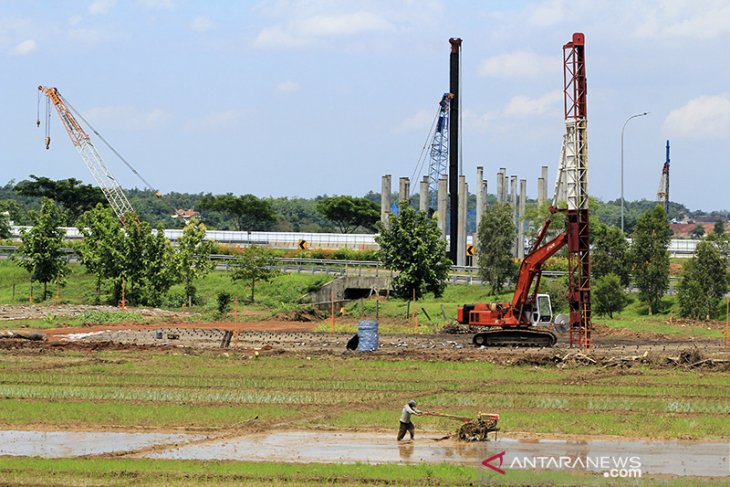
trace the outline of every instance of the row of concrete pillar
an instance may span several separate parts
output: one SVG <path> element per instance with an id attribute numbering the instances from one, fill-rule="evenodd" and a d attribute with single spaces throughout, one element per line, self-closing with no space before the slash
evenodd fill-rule
<path id="1" fill-rule="evenodd" d="M 508 176 L 506 168 L 500 168 L 496 177 L 496 200 L 501 203 L 509 203 L 513 209 L 513 220 L 518 230 L 513 249 L 513 256 L 524 259 L 525 219 L 527 182 L 524 178 L 519 181 L 519 199 L 517 188 L 518 177 L 514 175 Z M 468 197 L 468 185 L 463 174 L 459 179 L 458 189 L 459 195 L 458 222 L 457 265 L 466 265 L 466 257 Z M 484 167 L 478 166 L 476 174 L 477 189 L 476 194 L 476 226 L 477 232 L 481 221 L 481 217 L 487 205 L 488 186 L 484 176 Z M 445 237 L 448 193 L 447 177 L 441 177 L 438 183 L 437 206 L 436 211 L 438 228 Z M 381 196 L 381 221 L 387 225 L 392 205 L 392 175 L 386 175 L 382 177 Z M 537 203 L 541 207 L 547 200 L 547 166 L 542 166 L 541 175 L 538 179 Z M 419 186 L 419 211 L 423 212 L 428 211 L 428 191 L 429 185 L 428 176 L 424 176 Z M 410 197 L 410 180 L 406 176 L 399 179 L 399 199 L 408 201 Z M 478 234 L 474 233 L 472 242 L 476 242 Z"/>

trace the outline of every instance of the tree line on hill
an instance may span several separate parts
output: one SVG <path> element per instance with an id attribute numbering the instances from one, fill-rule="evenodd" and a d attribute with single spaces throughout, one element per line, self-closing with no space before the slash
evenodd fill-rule
<path id="1" fill-rule="evenodd" d="M 83 264 L 97 279 L 97 298 L 103 283 L 111 285 L 113 302 L 118 302 L 126 291 L 125 299 L 138 304 L 157 305 L 175 282 L 184 284 L 186 299 L 191 304 L 195 298 L 194 281 L 209 271 L 209 243 L 203 239 L 206 226 L 194 219 L 187 223 L 178 245 L 173 248 L 160 231 L 153 233 L 151 224 L 135 215 L 127 215 L 124 227 L 92 189 L 75 180 L 56 181 L 33 177 L 33 181 L 14 184 L 12 190 L 18 197 L 8 211 L 15 218 L 21 203 L 42 195 L 40 210 L 25 210 L 31 229 L 22 233 L 16 261 L 30 273 L 31 279 L 43 283 L 45 297 L 47 284 L 54 280 L 61 281 L 67 272 L 65 257 L 60 252 L 63 236 L 57 228 L 73 222 L 84 236 L 79 250 Z M 631 245 L 618 227 L 601 221 L 601 213 L 607 211 L 604 204 L 592 199 L 592 268 L 595 312 L 610 316 L 621 311 L 627 302 L 626 287 L 632 284 L 638 289 L 638 296 L 650 314 L 661 312 L 664 306 L 663 298 L 669 287 L 669 243 L 671 236 L 667 215 L 661 205 L 651 204 L 630 226 Z M 412 201 L 402 201 L 386 227 L 379 222 L 379 205 L 374 201 L 377 195 L 372 193 L 362 198 L 345 196 L 321 197 L 309 201 L 320 216 L 342 233 L 363 229 L 378 232 L 379 257 L 388 268 L 399 271 L 393 285 L 396 294 L 405 298 L 431 293 L 439 297 L 445 288 L 450 264 L 445 256 L 446 244 L 433 218 L 414 209 Z M 719 303 L 728 289 L 728 260 L 730 240 L 722 225 L 716 225 L 713 232 L 702 239 L 693 258 L 684 265 L 677 291 L 680 314 L 686 317 L 708 319 L 717 315 Z M 492 201 L 483 214 L 477 240 L 478 264 L 482 278 L 495 294 L 501 292 L 506 283 L 515 281 L 517 268 L 512 255 L 516 232 L 512 207 Z M 281 214 L 276 211 L 271 199 L 263 199 L 250 195 L 202 195 L 198 201 L 204 216 L 220 214 L 235 219 L 236 229 L 271 229 Z M 271 279 L 272 256 L 254 247 L 238 260 L 232 278 L 250 282 L 252 301 L 256 280 Z M 531 209 L 530 220 L 542 223 L 548 212 L 546 206 Z M 563 287 L 552 293 L 557 302 L 565 291 Z M 552 230 L 554 234 L 564 228 L 559 224 Z"/>
<path id="2" fill-rule="evenodd" d="M 176 209 L 195 210 L 200 213 L 199 218 L 210 229 L 223 230 L 328 233 L 374 232 L 380 213 L 380 194 L 371 191 L 361 197 L 323 195 L 312 198 L 287 197 L 263 198 L 254 195 L 169 193 L 158 198 L 152 191 L 135 189 L 124 191 L 140 219 L 155 227 L 160 224 L 168 228 L 184 228 L 186 221 L 181 218 L 173 218 Z M 11 181 L 0 188 L 0 217 L 20 225 L 30 225 L 30 210 L 40 210 L 42 196 L 50 198 L 60 205 L 62 222 L 66 226 L 74 226 L 81 214 L 99 204 L 107 205 L 101 190 L 73 178 L 57 180 L 31 175 L 29 179 L 19 182 Z M 722 212 L 689 211 L 684 205 L 673 202 L 669 205 L 668 220 L 724 221 L 728 216 Z M 591 210 L 600 222 L 613 226 L 620 226 L 620 200 L 605 202 L 592 198 Z M 652 200 L 625 201 L 624 216 L 624 227 L 630 235 L 642 214 L 656 205 Z M 476 233 L 476 195 L 470 194 L 468 200 L 469 215 L 467 232 Z M 417 208 L 419 196 L 415 194 L 409 198 L 409 206 Z M 496 197 L 488 195 L 488 205 L 496 204 Z M 535 201 L 528 201 L 528 207 L 536 207 Z M 396 194 L 393 201 L 399 201 Z"/>

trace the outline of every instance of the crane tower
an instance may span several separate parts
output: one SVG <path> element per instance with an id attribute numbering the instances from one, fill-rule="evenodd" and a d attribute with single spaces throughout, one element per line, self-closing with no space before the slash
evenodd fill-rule
<path id="1" fill-rule="evenodd" d="M 666 147 L 666 158 L 663 166 L 659 189 L 657 195 L 658 201 L 663 204 L 666 213 L 669 214 L 669 181 L 670 159 L 670 147 L 669 140 L 667 140 Z"/>
<path id="2" fill-rule="evenodd" d="M 439 103 L 439 108 L 438 115 L 430 147 L 430 162 L 428 178 L 429 186 L 429 208 L 435 209 L 437 205 L 438 182 L 441 177 L 447 175 L 447 166 L 449 158 L 449 143 L 450 103 L 453 96 L 451 93 L 444 93 Z"/>
<path id="3" fill-rule="evenodd" d="M 50 102 L 54 105 L 71 141 L 81 156 L 88 169 L 105 196 L 114 212 L 120 220 L 124 220 L 124 215 L 134 211 L 124 192 L 86 133 L 69 109 L 68 104 L 55 87 L 38 86 L 39 91 L 47 96 L 47 107 L 46 118 L 50 118 Z M 46 128 L 46 148 L 50 148 L 50 137 L 48 133 L 49 128 L 47 119 Z"/>
<path id="4" fill-rule="evenodd" d="M 565 184 L 564 193 L 566 200 L 566 228 L 568 252 L 569 320 L 571 345 L 590 346 L 591 324 L 590 246 L 588 178 L 587 127 L 587 86 L 585 64 L 585 36 L 581 33 L 574 33 L 571 41 L 563 46 L 564 60 L 564 98 L 565 130 L 560 168 L 563 177 L 558 176 L 558 184 Z"/>

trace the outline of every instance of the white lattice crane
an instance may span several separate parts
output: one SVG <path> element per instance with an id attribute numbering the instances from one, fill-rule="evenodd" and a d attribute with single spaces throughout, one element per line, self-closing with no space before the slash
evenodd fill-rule
<path id="1" fill-rule="evenodd" d="M 49 122 L 50 114 L 50 104 L 53 104 L 73 144 L 78 151 L 91 174 L 103 193 L 117 217 L 122 221 L 127 213 L 134 212 L 133 208 L 120 185 L 91 141 L 89 136 L 78 122 L 71 111 L 68 104 L 55 87 L 38 86 L 38 90 L 47 96 L 46 123 L 46 135 L 45 139 L 46 149 L 50 148 Z"/>

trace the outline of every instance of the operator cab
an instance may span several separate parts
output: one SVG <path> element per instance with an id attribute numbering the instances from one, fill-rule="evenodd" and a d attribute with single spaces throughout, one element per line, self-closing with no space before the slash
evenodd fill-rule
<path id="1" fill-rule="evenodd" d="M 533 311 L 532 316 L 532 324 L 535 326 L 548 326 L 551 324 L 553 317 L 550 296 L 546 294 L 537 294 L 536 307 Z"/>

